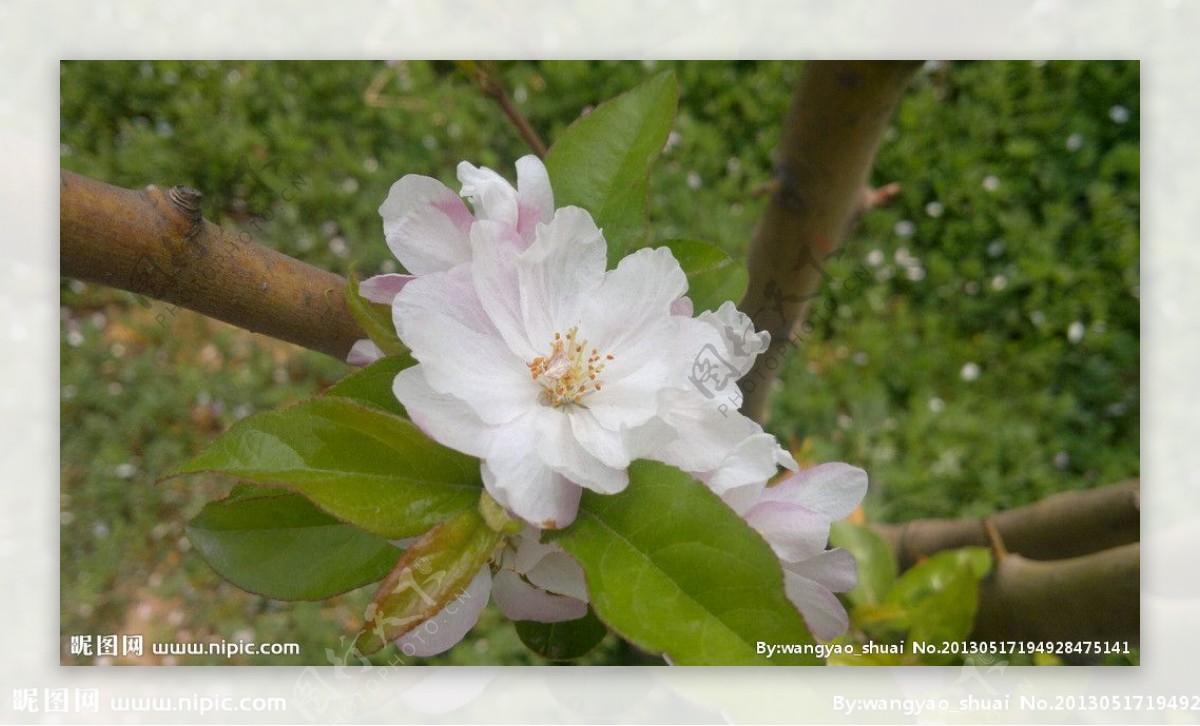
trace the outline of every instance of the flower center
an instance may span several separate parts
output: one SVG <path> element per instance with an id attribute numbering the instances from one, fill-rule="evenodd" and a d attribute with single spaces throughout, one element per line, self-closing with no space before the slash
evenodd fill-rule
<path id="1" fill-rule="evenodd" d="M 527 365 L 533 379 L 543 386 L 542 402 L 556 408 L 582 404 L 582 398 L 601 389 L 602 383 L 599 377 L 607 362 L 613 360 L 613 354 L 603 355 L 595 348 L 587 349 L 587 340 L 579 341 L 577 327 L 572 327 L 565 336 L 558 332 L 554 334 L 551 353 L 548 357 L 539 356 Z"/>

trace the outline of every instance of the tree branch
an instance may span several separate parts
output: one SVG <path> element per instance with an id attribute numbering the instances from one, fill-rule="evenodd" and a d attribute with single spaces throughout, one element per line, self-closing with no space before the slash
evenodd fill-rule
<path id="1" fill-rule="evenodd" d="M 345 279 L 254 243 L 250 232 L 234 233 L 201 218 L 199 191 L 177 186 L 164 191 L 152 185 L 139 191 L 112 186 L 63 169 L 60 178 L 60 237 L 61 273 L 65 276 L 106 285 L 178 305 L 249 330 L 286 341 L 344 360 L 355 340 L 366 337 L 344 302 Z"/>
<path id="2" fill-rule="evenodd" d="M 740 308 L 751 316 L 757 329 L 771 333 L 771 345 L 741 382 L 745 398 L 743 413 L 761 423 L 768 417 L 772 385 L 788 348 L 799 344 L 795 334 L 824 275 L 823 261 L 837 255 L 856 212 L 863 203 L 867 178 L 885 128 L 910 78 L 922 64 L 915 61 L 807 61 L 793 94 L 777 154 L 774 193 L 754 233 L 749 256 L 749 288 Z"/>
<path id="3" fill-rule="evenodd" d="M 1140 641 L 1140 544 L 1136 542 L 1079 557 L 1044 563 L 1013 554 L 999 558 L 992 573 L 981 583 L 979 608 L 972 637 L 980 641 L 1030 640 L 1040 642 L 1103 641 L 1127 641 L 1135 647 Z"/>
<path id="4" fill-rule="evenodd" d="M 1029 505 L 982 518 L 948 520 L 922 519 L 894 525 L 882 524 L 873 527 L 889 543 L 901 570 L 909 568 L 921 558 L 939 551 L 967 546 L 992 546 L 985 523 L 990 522 L 1007 551 L 1035 560 L 1059 560 L 1088 554 L 1140 541 L 1139 480 L 1132 480 L 1092 490 L 1061 492 Z"/>
<path id="5" fill-rule="evenodd" d="M 495 101 L 529 147 L 538 157 L 544 159 L 548 152 L 547 146 L 527 119 L 515 105 L 495 64 L 489 61 L 463 61 L 458 64 L 485 95 Z"/>

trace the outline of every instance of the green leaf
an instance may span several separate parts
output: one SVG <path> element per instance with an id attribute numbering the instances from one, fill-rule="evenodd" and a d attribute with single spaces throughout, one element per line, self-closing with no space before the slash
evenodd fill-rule
<path id="1" fill-rule="evenodd" d="M 569 660 L 581 657 L 593 650 L 604 638 L 609 631 L 589 607 L 587 614 L 582 618 L 574 620 L 554 623 L 543 623 L 531 621 L 517 621 L 514 628 L 523 643 L 532 651 L 550 660 Z"/>
<path id="2" fill-rule="evenodd" d="M 633 89 L 599 105 L 587 115 L 577 120 L 562 133 L 548 153 L 546 163 L 557 207 L 575 205 L 587 209 L 603 231 L 609 246 L 609 263 L 613 265 L 630 251 L 643 245 L 647 235 L 648 176 L 651 165 L 663 148 L 673 123 L 679 94 L 674 75 L 668 72 L 656 76 Z"/>
<path id="3" fill-rule="evenodd" d="M 784 595 L 781 565 L 765 541 L 713 493 L 681 471 L 656 462 L 640 461 L 631 466 L 629 486 L 618 495 L 603 495 L 584 491 L 577 520 L 567 529 L 552 533 L 549 537 L 576 558 L 584 569 L 594 611 L 611 628 L 644 650 L 664 654 L 679 665 L 813 664 L 819 661 L 814 654 L 777 654 L 769 659 L 755 652 L 759 641 L 774 645 L 813 643 L 799 614 Z"/>
<path id="4" fill-rule="evenodd" d="M 300 495 L 273 490 L 269 493 L 242 489 L 238 496 L 207 504 L 187 526 L 187 536 L 203 557 L 218 574 L 244 590 L 278 600 L 319 600 L 378 581 L 392 568 L 402 552 L 388 541 L 341 522 L 319 509 Z"/>
<path id="5" fill-rule="evenodd" d="M 476 509 L 481 483 L 478 461 L 430 441 L 412 422 L 341 397 L 321 396 L 288 408 L 264 413 L 239 421 L 194 459 L 167 476 L 201 472 L 219 472 L 260 484 L 282 486 L 302 494 L 339 519 L 391 540 L 413 536 L 462 511 Z"/>
<path id="6" fill-rule="evenodd" d="M 978 604 L 978 583 L 991 569 L 991 555 L 988 549 L 980 547 L 970 547 L 936 553 L 901 575 L 887 596 L 886 602 L 900 605 L 906 610 L 909 627 L 908 640 L 931 643 L 963 640 L 970 634 Z M 946 662 L 953 660 L 953 656 L 947 656 Z M 930 662 L 940 662 L 936 657 Z"/>
<path id="7" fill-rule="evenodd" d="M 726 301 L 739 302 L 745 294 L 748 283 L 748 273 L 744 264 L 735 260 L 714 244 L 695 240 L 676 239 L 664 242 L 679 262 L 688 279 L 688 296 L 692 299 L 695 311 L 716 310 Z"/>
<path id="8" fill-rule="evenodd" d="M 888 544 L 870 528 L 843 521 L 833 523 L 829 540 L 832 546 L 845 548 L 854 556 L 858 569 L 858 585 L 846 595 L 854 605 L 880 603 L 892 587 L 897 577 L 896 563 Z"/>
<path id="9" fill-rule="evenodd" d="M 373 653 L 435 615 L 462 593 L 470 582 L 487 563 L 502 540 L 502 536 L 490 528 L 477 510 L 472 509 L 439 524 L 413 543 L 380 586 L 369 612 L 370 616 L 356 643 L 365 655 Z"/>
<path id="10" fill-rule="evenodd" d="M 406 417 L 406 411 L 393 392 L 393 383 L 397 374 L 401 371 L 417 363 L 408 353 L 399 355 L 385 357 L 346 377 L 325 391 L 325 395 L 338 396 L 374 406 L 399 416 Z"/>
<path id="11" fill-rule="evenodd" d="M 408 349 L 399 339 L 393 320 L 390 306 L 372 302 L 359 294 L 359 282 L 354 273 L 350 273 L 345 294 L 345 299 L 352 314 L 371 340 L 389 357 L 409 353 Z"/>

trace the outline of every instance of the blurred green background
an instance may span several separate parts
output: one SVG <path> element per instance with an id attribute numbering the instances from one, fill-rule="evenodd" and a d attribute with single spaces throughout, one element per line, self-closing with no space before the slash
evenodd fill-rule
<path id="1" fill-rule="evenodd" d="M 904 98 L 881 148 L 871 183 L 901 182 L 903 190 L 891 205 L 866 214 L 842 258 L 826 267 L 831 281 L 813 307 L 821 312 L 800 356 L 787 361 L 769 428 L 810 461 L 851 461 L 871 474 L 866 516 L 877 521 L 981 514 L 1033 501 L 1055 491 L 1093 487 L 1139 475 L 1139 66 L 1137 62 L 1011 62 L 928 62 Z M 120 291 L 63 279 L 61 298 L 61 625 L 64 664 L 98 662 L 68 653 L 68 635 L 143 633 L 148 654 L 99 662 L 160 663 L 147 642 L 236 639 L 301 643 L 301 657 L 179 658 L 183 663 L 326 663 L 326 648 L 342 653 L 371 597 L 370 587 L 319 603 L 280 603 L 247 594 L 219 579 L 189 546 L 183 527 L 206 501 L 225 495 L 232 481 L 201 476 L 156 483 L 161 473 L 192 456 L 235 420 L 318 393 L 350 370 L 337 361 Z M 529 151 L 497 107 L 448 62 L 65 62 L 60 66 L 62 167 L 120 186 L 185 184 L 204 191 L 204 215 L 220 224 L 251 231 L 256 241 L 338 273 L 395 271 L 376 212 L 390 185 L 406 172 L 433 175 L 457 190 L 454 168 L 464 158 L 513 178 L 512 162 Z M 581 112 L 664 69 L 675 70 L 682 94 L 678 119 L 651 183 L 653 238 L 705 238 L 741 256 L 761 209 L 779 128 L 800 64 L 788 62 L 516 62 L 499 64 L 516 104 L 548 143 Z M 537 663 L 493 606 L 465 642 L 430 663 Z M 639 656 L 611 635 L 584 663 L 633 662 Z M 858 272 L 866 285 L 842 285 Z"/>

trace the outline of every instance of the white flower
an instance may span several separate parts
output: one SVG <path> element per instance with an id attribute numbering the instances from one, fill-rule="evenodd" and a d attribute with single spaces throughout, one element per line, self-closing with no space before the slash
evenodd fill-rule
<path id="1" fill-rule="evenodd" d="M 842 463 L 826 463 L 790 475 L 772 486 L 750 485 L 726 493 L 725 498 L 767 541 L 780 559 L 784 572 L 785 593 L 803 616 L 808 627 L 817 638 L 828 641 L 844 633 L 848 626 L 848 615 L 834 593 L 848 591 L 857 584 L 857 567 L 852 555 L 844 549 L 826 549 L 831 523 L 847 516 L 857 507 L 866 492 L 868 481 L 865 470 Z"/>
<path id="2" fill-rule="evenodd" d="M 677 466 L 721 487 L 751 475 L 765 481 L 778 463 L 795 464 L 761 428 L 735 411 L 723 411 L 699 392 L 691 379 L 693 362 L 702 350 L 714 350 L 728 360 L 735 381 L 767 342 L 731 304 L 695 319 L 687 315 L 686 278 L 669 249 L 639 250 L 606 272 L 606 243 L 586 211 L 570 207 L 557 210 L 549 221 L 530 232 L 520 215 L 476 220 L 468 226 L 469 252 L 458 235 L 444 245 L 456 249 L 448 269 L 428 268 L 404 285 L 393 301 L 394 323 L 419 364 L 398 374 L 393 390 L 416 424 L 438 442 L 482 459 L 484 486 L 498 502 L 527 522 L 546 529 L 570 525 L 576 514 L 582 487 L 609 494 L 623 490 L 628 481 L 627 467 L 636 458 L 654 458 Z M 498 204 L 479 192 L 477 206 L 490 210 Z M 439 225 L 435 232 L 452 236 L 452 225 Z M 441 244 L 424 236 L 425 244 Z"/>
<path id="3" fill-rule="evenodd" d="M 410 274 L 383 274 L 362 281 L 359 292 L 366 300 L 389 305 L 408 282 L 423 274 L 445 271 L 471 260 L 470 230 L 477 221 L 488 220 L 499 223 L 512 231 L 524 247 L 532 242 L 536 226 L 552 217 L 554 209 L 552 193 L 546 168 L 536 156 L 525 156 L 516 162 L 518 181 L 516 189 L 491 169 L 477 167 L 465 161 L 459 164 L 457 172 L 462 185 L 461 196 L 470 200 L 474 209 L 473 214 L 460 197 L 436 179 L 419 175 L 406 175 L 392 185 L 387 198 L 379 209 L 388 246 Z M 365 338 L 354 345 L 346 361 L 354 365 L 366 365 L 383 356 L 382 350 Z"/>
<path id="4" fill-rule="evenodd" d="M 499 559 L 496 574 L 485 564 L 468 585 L 439 612 L 395 641 L 400 653 L 410 656 L 426 657 L 443 652 L 459 642 L 476 623 L 490 596 L 509 619 L 550 623 L 579 619 L 587 614 L 588 600 L 583 571 L 577 562 L 557 546 L 539 543 L 539 531 L 527 526 L 521 533 L 509 539 Z"/>

